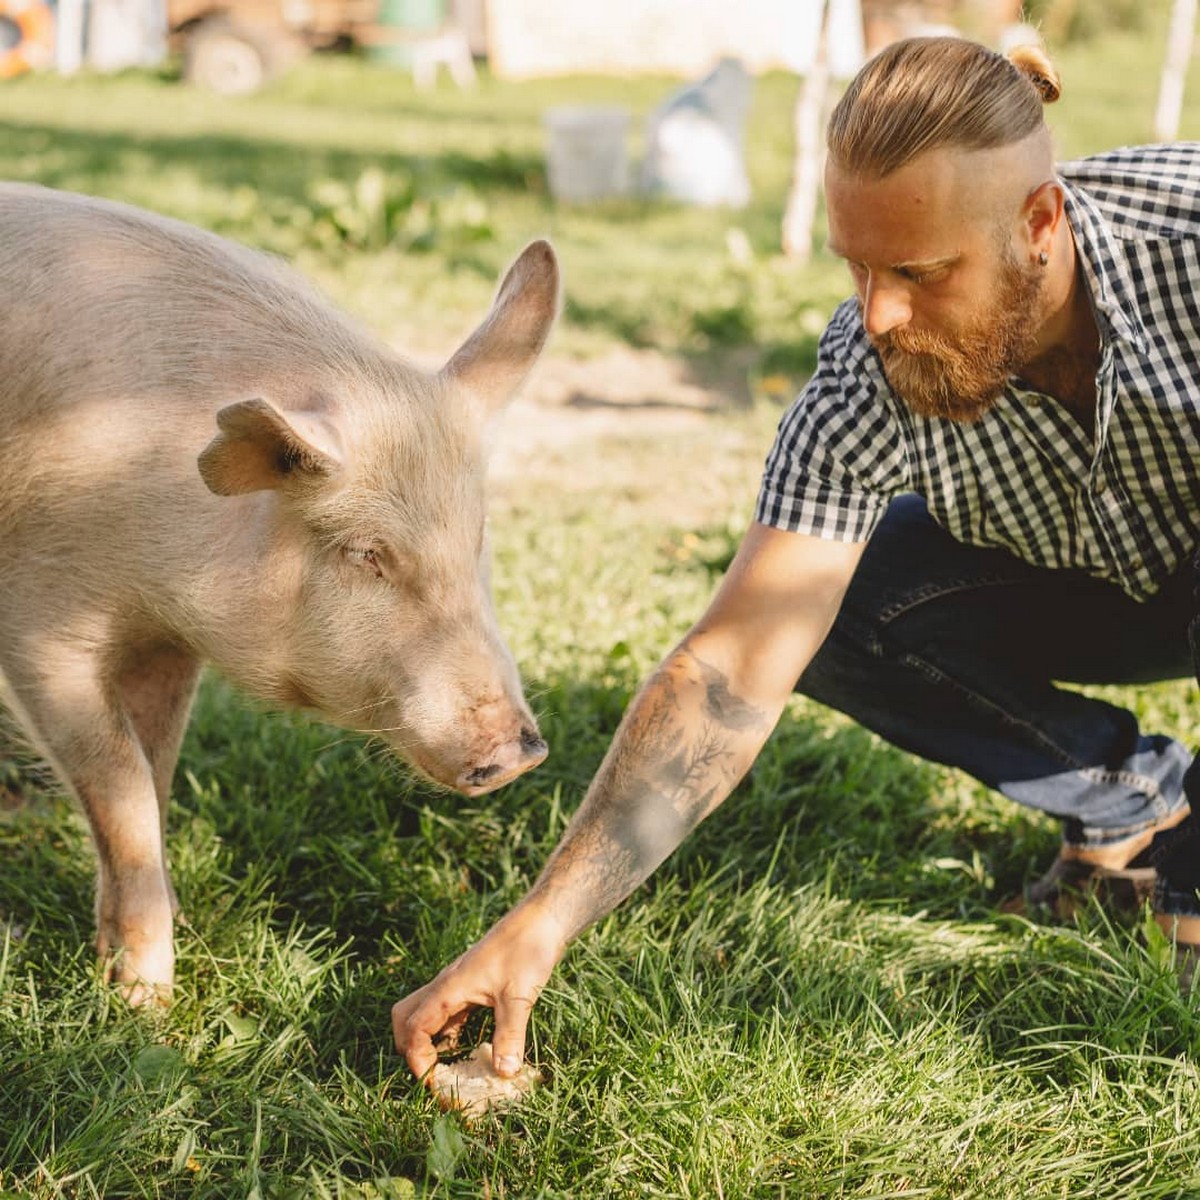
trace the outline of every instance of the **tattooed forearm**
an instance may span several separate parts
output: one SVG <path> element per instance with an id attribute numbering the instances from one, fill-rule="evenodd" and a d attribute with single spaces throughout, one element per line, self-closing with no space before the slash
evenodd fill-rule
<path id="1" fill-rule="evenodd" d="M 534 889 L 543 901 L 551 903 L 564 925 L 575 932 L 604 915 L 634 890 L 732 790 L 749 767 L 778 715 L 753 705 L 733 693 L 725 674 L 681 647 L 653 675 L 629 709 L 588 794 Z"/>
<path id="2" fill-rule="evenodd" d="M 762 729 L 764 718 L 762 710 L 755 708 L 730 692 L 726 678 L 720 672 L 697 659 L 693 659 L 700 670 L 706 689 L 706 699 L 709 710 L 720 723 L 731 731 Z"/>

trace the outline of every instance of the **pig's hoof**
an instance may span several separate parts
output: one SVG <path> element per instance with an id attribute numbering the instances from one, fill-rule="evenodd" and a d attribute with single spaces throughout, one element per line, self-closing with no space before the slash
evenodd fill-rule
<path id="1" fill-rule="evenodd" d="M 168 1007 L 171 1002 L 173 989 L 171 984 L 152 984 L 142 980 L 120 985 L 119 990 L 123 999 L 133 1008 L 151 1011 Z"/>
<path id="2" fill-rule="evenodd" d="M 173 955 L 168 965 L 146 961 L 139 964 L 133 956 L 126 951 L 105 955 L 104 981 L 115 987 L 120 995 L 131 1007 L 152 1009 L 165 1007 L 170 1004 L 173 990 Z"/>

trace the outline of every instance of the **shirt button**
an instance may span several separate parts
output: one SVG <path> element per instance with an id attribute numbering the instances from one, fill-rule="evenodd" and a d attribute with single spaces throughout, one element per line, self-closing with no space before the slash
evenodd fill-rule
<path id="1" fill-rule="evenodd" d="M 1093 487 L 1094 494 L 1099 495 L 1105 491 L 1107 486 L 1103 479 L 1097 479 Z"/>

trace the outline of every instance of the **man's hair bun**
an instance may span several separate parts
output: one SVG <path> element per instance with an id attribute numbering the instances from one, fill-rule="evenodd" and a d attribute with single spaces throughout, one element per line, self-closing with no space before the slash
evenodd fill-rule
<path id="1" fill-rule="evenodd" d="M 1043 103 L 1048 104 L 1057 101 L 1061 95 L 1061 80 L 1054 66 L 1045 51 L 1039 46 L 1031 44 L 1023 44 L 1012 49 L 1007 56 L 1009 60 L 1029 81 L 1038 93 Z"/>
<path id="2" fill-rule="evenodd" d="M 888 45 L 868 61 L 846 88 L 831 114 L 827 132 L 827 148 L 832 160 L 845 170 L 881 179 L 926 152 L 943 146 L 977 152 L 1011 145 L 1045 129 L 1045 105 L 1059 98 L 1059 77 L 1045 52 L 1038 45 L 1018 46 L 1007 56 L 963 37 L 911 37 Z"/>

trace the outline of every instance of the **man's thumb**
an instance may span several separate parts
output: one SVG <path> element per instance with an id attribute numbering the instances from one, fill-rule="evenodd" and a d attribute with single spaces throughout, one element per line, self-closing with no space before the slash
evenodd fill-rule
<path id="1" fill-rule="evenodd" d="M 493 1066 L 497 1074 L 506 1077 L 514 1076 L 520 1069 L 523 1060 L 526 1029 L 532 1004 L 528 999 L 510 998 L 498 1002 L 494 1010 L 495 1024 L 493 1040 Z"/>

